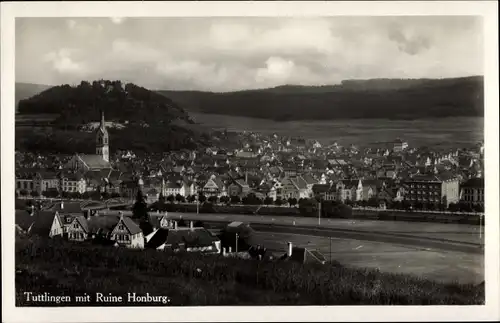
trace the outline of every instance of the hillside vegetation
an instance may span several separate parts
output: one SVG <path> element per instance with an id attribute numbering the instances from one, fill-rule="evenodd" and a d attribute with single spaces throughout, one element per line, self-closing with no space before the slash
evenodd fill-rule
<path id="1" fill-rule="evenodd" d="M 108 81 L 103 80 L 90 83 L 83 80 L 79 86 L 62 85 L 50 88 L 29 98 L 20 101 L 18 107 L 19 115 L 29 115 L 52 114 L 57 116 L 50 127 L 43 129 L 18 129 L 16 135 L 16 144 L 18 149 L 39 152 L 61 152 L 78 148 L 77 152 L 90 153 L 95 152 L 95 141 L 91 134 L 79 131 L 82 125 L 100 120 L 100 111 L 104 112 L 106 121 L 113 121 L 126 126 L 122 129 L 108 129 L 110 136 L 110 147 L 112 151 L 119 149 L 132 149 L 138 151 L 160 152 L 184 148 L 193 148 L 207 143 L 210 137 L 203 128 L 198 128 L 191 119 L 186 111 L 164 96 L 133 84 L 122 85 L 120 81 Z"/>
<path id="2" fill-rule="evenodd" d="M 18 103 L 22 100 L 27 99 L 37 94 L 50 88 L 51 86 L 47 85 L 28 83 L 20 83 L 16 82 L 15 87 L 15 93 L 16 111 L 17 109 Z"/>
<path id="3" fill-rule="evenodd" d="M 29 238 L 23 237 L 16 240 L 16 306 L 33 305 L 26 302 L 23 293 L 29 291 L 36 293 L 46 292 L 55 295 L 82 295 L 86 293 L 92 295 L 98 292 L 125 296 L 129 292 L 144 294 L 169 296 L 172 305 L 382 305 L 421 305 L 484 304 L 484 285 L 477 286 L 439 283 L 412 276 L 381 273 L 375 270 L 351 269 L 338 265 L 302 265 L 293 262 L 245 260 L 187 253 L 174 254 L 152 250 L 137 251 L 119 248 L 94 246 L 90 244 L 72 244 L 58 240 Z M 81 306 L 96 306 L 95 300 L 89 303 L 71 304 Z M 136 304 L 124 303 L 123 306 L 140 305 L 145 306 L 154 304 Z"/>
<path id="4" fill-rule="evenodd" d="M 289 85 L 268 89 L 221 93 L 190 91 L 158 91 L 181 105 L 189 111 L 216 114 L 271 119 L 279 121 L 296 120 L 312 120 L 364 118 L 411 119 L 457 116 L 484 116 L 483 97 L 483 76 L 442 79 L 411 79 L 407 80 L 391 79 L 347 80 L 338 85 L 328 86 L 301 86 Z"/>

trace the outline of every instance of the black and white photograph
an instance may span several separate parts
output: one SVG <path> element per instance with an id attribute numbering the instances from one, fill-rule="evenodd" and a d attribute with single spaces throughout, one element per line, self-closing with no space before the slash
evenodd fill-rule
<path id="1" fill-rule="evenodd" d="M 4 279 L 13 288 L 3 292 L 16 316 L 7 321 L 92 321 L 86 316 L 101 307 L 108 307 L 100 321 L 142 321 L 146 315 L 196 307 L 198 320 L 217 320 L 217 312 L 232 307 L 223 317 L 235 321 L 254 318 L 260 308 L 277 312 L 269 317 L 293 321 L 291 314 L 321 306 L 335 314 L 336 306 L 385 306 L 387 312 L 398 306 L 419 306 L 400 319 L 423 316 L 428 309 L 449 308 L 445 314 L 456 319 L 467 318 L 467 306 L 483 309 L 483 317 L 498 318 L 498 98 L 498 28 L 497 2 L 463 2 L 463 11 L 451 1 L 437 6 L 423 0 L 404 13 L 404 2 L 391 1 L 380 7 L 372 1 L 373 14 L 360 2 L 352 1 L 353 8 L 317 3 L 255 3 L 255 7 L 233 2 L 213 4 L 209 12 L 210 3 L 167 4 L 109 3 L 103 9 L 86 2 L 66 13 L 56 5 L 2 4 L 2 42 L 2 254 L 13 261 L 3 262 Z M 32 315 L 33 311 L 67 310 L 55 318 L 48 314 Z M 357 307 L 349 307 L 343 319 L 357 316 Z M 317 315 L 316 320 L 335 320 L 335 316 Z M 159 314 L 158 320 L 173 320 L 173 316 Z"/>

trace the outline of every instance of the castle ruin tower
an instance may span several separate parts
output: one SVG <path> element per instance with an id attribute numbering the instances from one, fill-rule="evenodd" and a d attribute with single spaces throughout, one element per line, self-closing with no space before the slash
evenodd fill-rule
<path id="1" fill-rule="evenodd" d="M 96 154 L 102 157 L 105 161 L 109 162 L 109 135 L 106 129 L 105 119 L 104 117 L 104 113 L 105 112 L 101 111 L 101 116 L 100 125 L 97 131 L 96 140 Z"/>

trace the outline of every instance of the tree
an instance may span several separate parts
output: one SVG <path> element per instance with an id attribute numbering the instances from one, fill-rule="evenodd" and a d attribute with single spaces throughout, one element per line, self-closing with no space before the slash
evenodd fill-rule
<path id="1" fill-rule="evenodd" d="M 109 193 L 105 191 L 106 192 L 102 192 L 101 195 L 102 199 L 105 200 L 109 199 L 110 197 Z"/>
<path id="2" fill-rule="evenodd" d="M 240 197 L 236 195 L 233 196 L 232 195 L 230 199 L 232 204 L 239 204 L 241 201 Z"/>
<path id="3" fill-rule="evenodd" d="M 200 203 L 204 203 L 207 199 L 205 195 L 201 194 L 200 194 L 198 198 L 198 199 Z"/>
<path id="4" fill-rule="evenodd" d="M 293 207 L 294 206 L 297 204 L 297 199 L 295 198 L 289 198 L 288 201 L 289 205 Z"/>
<path id="5" fill-rule="evenodd" d="M 24 189 L 23 189 L 21 190 L 20 191 L 20 195 L 24 197 L 28 195 L 28 191 Z"/>
<path id="6" fill-rule="evenodd" d="M 279 206 L 283 205 L 283 199 L 282 201 L 281 197 L 276 197 L 278 198 L 274 201 L 275 205 Z"/>
<path id="7" fill-rule="evenodd" d="M 185 200 L 184 196 L 183 196 L 179 194 L 178 193 L 175 197 L 175 198 L 178 203 L 182 203 L 186 201 Z"/>
<path id="8" fill-rule="evenodd" d="M 180 219 L 178 222 L 178 226 L 180 227 L 184 227 L 187 226 L 185 221 L 184 219 Z"/>
<path id="9" fill-rule="evenodd" d="M 141 190 L 138 190 L 136 197 L 136 200 L 134 204 L 132 209 L 133 215 L 133 217 L 137 219 L 146 220 L 148 219 L 147 204 Z"/>
<path id="10" fill-rule="evenodd" d="M 167 196 L 167 201 L 171 203 L 173 203 L 175 199 L 174 195 L 171 194 Z"/>
<path id="11" fill-rule="evenodd" d="M 189 195 L 187 198 L 187 201 L 190 203 L 194 203 L 194 202 L 196 199 L 197 198 L 193 195 Z"/>
<path id="12" fill-rule="evenodd" d="M 32 191 L 31 191 L 30 195 L 35 198 L 38 197 L 40 196 L 38 195 L 40 195 L 38 191 L 34 190 Z"/>
<path id="13" fill-rule="evenodd" d="M 264 203 L 265 205 L 269 205 L 273 204 L 274 201 L 273 200 L 270 196 L 268 196 L 264 199 Z"/>
<path id="14" fill-rule="evenodd" d="M 164 205 L 166 200 L 165 197 L 162 192 L 159 194 L 158 203 L 159 201 L 159 205 Z"/>
<path id="15" fill-rule="evenodd" d="M 196 227 L 204 227 L 204 223 L 202 221 L 198 220 L 193 224 L 195 228 Z"/>
<path id="16" fill-rule="evenodd" d="M 220 202 L 226 204 L 228 204 L 230 202 L 230 198 L 227 196 L 223 196 L 220 198 Z"/>
<path id="17" fill-rule="evenodd" d="M 100 192 L 97 189 L 96 191 L 92 191 L 90 195 L 91 195 L 91 199 L 94 200 L 100 200 L 101 196 Z"/>
<path id="18" fill-rule="evenodd" d="M 209 202 L 215 204 L 217 204 L 218 200 L 218 197 L 216 196 L 210 196 L 208 199 Z"/>
<path id="19" fill-rule="evenodd" d="M 111 198 L 120 198 L 121 197 L 119 193 L 115 192 L 114 192 L 112 193 L 111 194 Z"/>
<path id="20" fill-rule="evenodd" d="M 375 197 L 370 197 L 367 202 L 367 205 L 371 207 L 377 207 L 379 206 L 379 202 L 377 198 Z"/>

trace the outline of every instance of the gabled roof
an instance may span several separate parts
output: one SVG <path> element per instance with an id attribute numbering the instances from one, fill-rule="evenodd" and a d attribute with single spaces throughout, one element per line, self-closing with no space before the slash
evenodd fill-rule
<path id="1" fill-rule="evenodd" d="M 44 236 L 48 236 L 54 219 L 55 213 L 50 211 L 38 211 L 40 212 L 35 212 L 34 216 L 35 220 L 32 225 L 30 233 L 32 234 L 36 234 Z"/>
<path id="2" fill-rule="evenodd" d="M 73 221 L 77 221 L 84 230 L 87 233 L 91 233 L 89 229 L 89 228 L 87 220 L 83 215 L 78 215 L 80 216 L 76 216 Z"/>
<path id="3" fill-rule="evenodd" d="M 118 222 L 119 221 L 119 217 L 115 215 L 109 215 L 107 216 L 92 216 L 88 221 L 87 219 L 88 225 L 88 227 L 91 233 L 95 234 L 98 233 L 106 234 L 112 231 Z"/>
<path id="4" fill-rule="evenodd" d="M 96 169 L 111 168 L 111 167 L 110 163 L 106 161 L 99 155 L 86 155 L 80 154 L 76 157 L 80 160 L 89 168 L 92 169 Z"/>
<path id="5" fill-rule="evenodd" d="M 122 220 L 124 224 L 127 228 L 131 235 L 132 234 L 136 234 L 142 232 L 141 228 L 134 222 L 131 218 L 124 216 Z"/>

